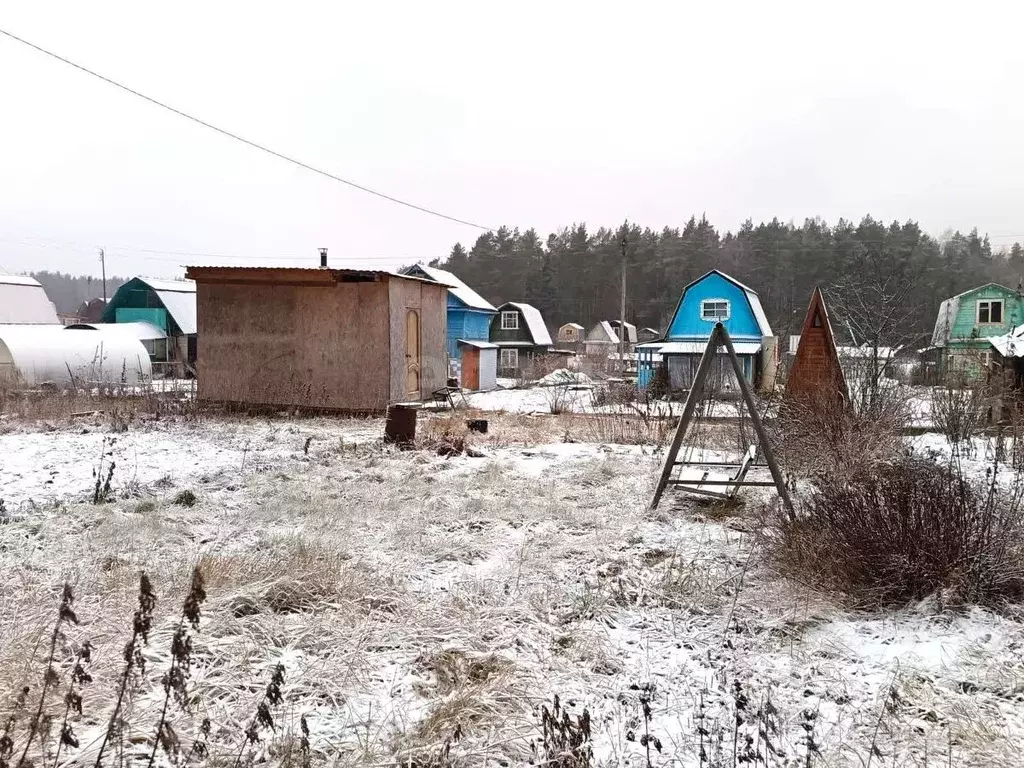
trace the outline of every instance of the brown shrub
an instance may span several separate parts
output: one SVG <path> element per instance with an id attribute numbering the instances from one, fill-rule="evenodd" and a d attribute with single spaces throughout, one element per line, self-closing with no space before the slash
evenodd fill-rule
<path id="1" fill-rule="evenodd" d="M 993 605 L 1024 599 L 1024 520 L 1016 494 L 1001 494 L 995 484 L 979 487 L 967 482 L 953 464 L 944 467 L 931 459 L 907 455 L 897 460 L 876 466 L 845 481 L 823 482 L 797 503 L 795 519 L 778 507 L 772 508 L 766 522 L 765 535 L 769 551 L 783 572 L 816 586 L 843 591 L 857 604 L 871 606 L 897 604 L 936 595 L 951 604 L 974 603 Z"/>

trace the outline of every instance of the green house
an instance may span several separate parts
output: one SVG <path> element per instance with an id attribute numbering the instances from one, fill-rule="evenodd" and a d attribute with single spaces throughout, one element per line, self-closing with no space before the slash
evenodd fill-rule
<path id="1" fill-rule="evenodd" d="M 996 283 L 991 283 L 969 290 L 943 301 L 940 307 L 932 338 L 932 344 L 940 376 L 958 372 L 973 377 L 981 377 L 992 362 L 993 348 L 989 338 L 1006 334 L 1013 328 L 1024 323 L 1024 299 L 1021 292 Z"/>
<path id="2" fill-rule="evenodd" d="M 166 338 L 143 342 L 150 354 L 155 373 L 180 377 L 194 370 L 197 352 L 197 326 L 196 287 L 193 281 L 174 281 L 135 277 L 119 288 L 103 310 L 103 323 L 148 323 L 164 334 Z"/>

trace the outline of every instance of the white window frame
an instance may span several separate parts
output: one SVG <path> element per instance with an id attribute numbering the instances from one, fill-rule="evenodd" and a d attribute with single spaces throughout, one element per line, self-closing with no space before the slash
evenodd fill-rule
<path id="1" fill-rule="evenodd" d="M 500 368 L 504 370 L 511 369 L 518 369 L 519 363 L 518 355 L 519 350 L 514 348 L 502 348 L 500 351 Z"/>
<path id="2" fill-rule="evenodd" d="M 731 302 L 723 298 L 709 298 L 701 301 L 701 319 L 708 322 L 719 322 L 729 320 L 731 316 Z M 708 317 L 706 310 L 709 304 L 725 304 L 725 315 L 721 316 L 717 315 Z"/>
<path id="3" fill-rule="evenodd" d="M 518 311 L 502 311 L 501 316 L 501 330 L 519 330 L 519 315 Z"/>
<path id="4" fill-rule="evenodd" d="M 1005 320 L 1005 308 L 1003 299 L 985 299 L 983 300 L 978 300 L 976 306 L 976 323 L 980 325 L 1002 325 Z M 998 304 L 1000 307 L 1000 321 L 991 321 L 992 311 L 992 307 Z M 983 304 L 988 310 L 989 320 L 985 321 L 981 321 L 981 313 Z"/>

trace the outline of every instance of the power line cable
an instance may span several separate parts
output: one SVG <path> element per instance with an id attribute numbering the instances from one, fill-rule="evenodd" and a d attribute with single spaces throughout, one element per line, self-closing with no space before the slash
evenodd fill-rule
<path id="1" fill-rule="evenodd" d="M 36 242 L 0 236 L 0 243 L 7 243 L 36 248 L 49 248 L 87 251 L 91 254 L 99 248 L 105 248 L 108 256 L 119 256 L 130 259 L 130 253 L 157 254 L 167 256 L 143 256 L 137 257 L 145 260 L 166 261 L 177 261 L 177 257 L 190 257 L 212 259 L 258 261 L 302 261 L 312 263 L 316 261 L 316 255 L 285 255 L 277 256 L 232 254 L 185 251 L 118 245 L 104 245 L 51 239 L 35 238 Z M 387 255 L 368 255 L 342 254 L 334 257 L 348 261 L 371 263 L 384 263 L 430 261 L 437 256 Z"/>
<path id="2" fill-rule="evenodd" d="M 495 231 L 494 228 L 456 217 L 403 200 L 338 176 L 205 121 L 74 62 L 1 28 L 0 34 L 105 82 L 146 101 L 234 140 L 305 169 L 336 181 L 363 192 L 402 206 L 456 223 L 488 231 Z"/>

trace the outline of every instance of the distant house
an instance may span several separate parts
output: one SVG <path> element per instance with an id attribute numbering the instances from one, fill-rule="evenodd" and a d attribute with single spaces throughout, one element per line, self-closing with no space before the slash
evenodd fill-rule
<path id="1" fill-rule="evenodd" d="M 655 373 L 655 355 L 660 355 L 667 372 L 670 388 L 674 390 L 689 389 L 715 324 L 721 322 L 728 332 L 740 361 L 744 380 L 756 386 L 774 379 L 777 344 L 756 292 L 728 275 L 717 270 L 713 270 L 684 288 L 663 339 L 636 346 L 639 357 L 638 385 L 647 386 Z M 739 386 L 724 350 L 720 350 L 712 372 L 712 381 L 719 390 L 736 392 Z"/>
<path id="2" fill-rule="evenodd" d="M 618 354 L 620 350 L 620 334 L 621 320 L 616 320 L 598 322 L 586 336 L 585 345 L 587 355 L 602 357 L 612 353 Z M 630 323 L 626 323 L 625 344 L 627 354 L 633 352 L 638 340 L 636 326 Z"/>
<path id="3" fill-rule="evenodd" d="M 532 306 L 524 303 L 507 302 L 499 307 L 490 325 L 490 341 L 499 348 L 498 372 L 508 375 L 514 375 L 521 372 L 536 358 L 551 353 L 553 345 L 552 340 L 540 312 Z"/>
<path id="4" fill-rule="evenodd" d="M 103 318 L 103 313 L 108 302 L 104 299 L 98 297 L 81 302 L 76 314 L 78 323 L 101 323 Z"/>
<path id="5" fill-rule="evenodd" d="M 464 388 L 477 390 L 492 387 L 497 371 L 490 368 L 492 361 L 496 361 L 497 355 L 493 352 L 480 352 L 488 348 L 478 346 L 488 344 L 491 320 L 496 312 L 495 307 L 450 271 L 419 264 L 403 270 L 404 274 L 434 281 L 447 286 L 447 335 L 446 346 L 452 374 L 459 377 Z M 477 374 L 462 380 L 467 364 L 472 365 Z M 490 386 L 481 386 L 481 382 L 491 382 Z"/>
<path id="6" fill-rule="evenodd" d="M 60 324 L 55 306 L 48 298 L 41 284 L 33 278 L 27 276 L 0 274 L 0 324 L 53 325 Z"/>
<path id="7" fill-rule="evenodd" d="M 444 385 L 447 376 L 446 331 L 446 287 L 430 280 L 378 271 L 318 268 L 188 267 L 187 276 L 195 281 L 201 350 L 198 360 L 198 395 L 201 400 L 273 407 L 296 407 L 334 411 L 381 412 L 394 402 L 419 401 Z"/>
<path id="8" fill-rule="evenodd" d="M 103 324 L 145 322 L 161 330 L 165 336 L 164 340 L 147 341 L 146 346 L 150 353 L 155 373 L 183 376 L 195 370 L 197 354 L 197 321 L 196 284 L 191 281 L 175 281 L 136 277 L 119 287 L 102 311 Z"/>
<path id="9" fill-rule="evenodd" d="M 926 366 L 932 368 L 931 378 L 941 379 L 950 374 L 959 374 L 974 378 L 982 377 L 992 362 L 995 351 L 990 339 L 1006 335 L 1016 326 L 1024 323 L 1024 299 L 1019 288 L 1014 290 L 994 282 L 968 290 L 941 302 L 934 329 L 930 348 L 923 353 Z"/>
<path id="10" fill-rule="evenodd" d="M 661 338 L 661 333 L 656 329 L 649 327 L 645 327 L 637 330 L 637 343 L 645 343 L 657 340 Z"/>
<path id="11" fill-rule="evenodd" d="M 556 338 L 559 343 L 571 344 L 575 344 L 581 340 L 582 334 L 585 329 L 581 324 L 571 322 L 563 325 L 558 329 Z"/>

